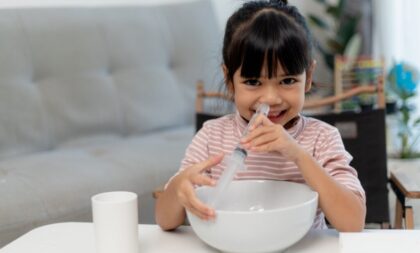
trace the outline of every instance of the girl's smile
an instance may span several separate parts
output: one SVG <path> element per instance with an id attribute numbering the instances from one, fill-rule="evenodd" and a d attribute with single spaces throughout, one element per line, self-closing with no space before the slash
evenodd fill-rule
<path id="1" fill-rule="evenodd" d="M 285 109 L 270 108 L 270 110 L 267 116 L 267 118 L 271 120 L 272 122 L 276 124 L 280 124 L 280 120 L 281 122 L 282 118 L 284 118 L 288 111 L 289 110 Z M 253 115 L 256 111 L 255 109 L 251 109 L 251 113 L 249 114 Z"/>
<path id="2" fill-rule="evenodd" d="M 287 112 L 287 110 L 275 111 L 271 111 L 271 109 L 268 115 L 267 114 L 268 119 L 269 119 L 274 123 L 280 123 L 281 120 Z"/>

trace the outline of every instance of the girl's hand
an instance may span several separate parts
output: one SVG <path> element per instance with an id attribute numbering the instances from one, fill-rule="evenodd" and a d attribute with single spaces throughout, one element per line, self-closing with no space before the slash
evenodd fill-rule
<path id="1" fill-rule="evenodd" d="M 298 154 L 301 149 L 299 145 L 287 132 L 282 125 L 276 124 L 270 121 L 267 117 L 263 115 L 259 115 L 255 120 L 252 126 L 250 127 L 248 135 L 241 139 L 241 143 L 245 148 L 255 152 L 278 152 L 288 159 L 292 161 L 296 161 Z"/>
<path id="2" fill-rule="evenodd" d="M 221 162 L 223 158 L 223 154 L 208 158 L 209 159 L 191 166 L 192 167 L 187 168 L 175 177 L 168 187 L 173 187 L 176 193 L 176 197 L 178 202 L 188 211 L 202 219 L 207 220 L 215 218 L 215 211 L 211 208 L 206 205 L 200 200 L 196 196 L 194 189 L 194 185 L 204 185 L 213 186 L 217 183 L 214 180 L 207 176 L 202 174 L 202 172 L 216 165 Z"/>

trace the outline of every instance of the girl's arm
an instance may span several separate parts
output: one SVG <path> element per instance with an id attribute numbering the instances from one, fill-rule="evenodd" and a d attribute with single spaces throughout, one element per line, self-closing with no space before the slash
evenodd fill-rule
<path id="1" fill-rule="evenodd" d="M 288 159 L 294 162 L 300 170 L 306 182 L 313 190 L 318 192 L 320 206 L 330 223 L 339 231 L 361 231 L 364 226 L 366 212 L 366 208 L 363 199 L 359 195 L 337 181 L 305 150 L 292 138 L 282 126 L 273 124 L 268 118 L 262 116 L 256 120 L 255 125 L 263 124 L 257 128 L 253 128 L 246 138 L 241 141 L 244 147 L 256 152 L 279 152 Z"/>
<path id="2" fill-rule="evenodd" d="M 355 232 L 360 231 L 364 228 L 364 224 L 366 212 L 366 207 L 360 196 L 333 179 L 318 163 L 308 152 L 299 147 L 297 153 L 295 162 L 300 169 L 305 180 L 310 187 L 319 193 L 319 200 L 320 206 L 331 225 L 341 232 Z"/>
<path id="3" fill-rule="evenodd" d="M 220 154 L 183 170 L 170 180 L 165 190 L 156 201 L 155 214 L 157 224 L 164 230 L 172 230 L 183 224 L 186 216 L 185 209 L 187 209 L 193 214 L 202 219 L 208 220 L 214 218 L 215 214 L 214 210 L 204 204 L 195 196 L 194 185 L 205 185 L 214 186 L 216 182 L 207 176 L 201 173 L 221 162 L 223 158 L 223 154 Z"/>
<path id="4" fill-rule="evenodd" d="M 155 219 L 157 224 L 164 230 L 170 230 L 174 229 L 183 224 L 186 216 L 184 207 L 177 201 L 176 194 L 176 190 L 173 185 L 173 181 L 177 179 L 175 177 L 167 187 L 161 195 L 157 198 L 155 208 Z"/>

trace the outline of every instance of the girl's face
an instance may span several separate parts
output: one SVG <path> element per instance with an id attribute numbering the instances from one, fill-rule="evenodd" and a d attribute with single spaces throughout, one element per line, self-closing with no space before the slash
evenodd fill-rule
<path id="1" fill-rule="evenodd" d="M 303 107 L 305 94 L 310 89 L 312 66 L 308 74 L 305 70 L 302 74 L 294 75 L 286 75 L 280 63 L 278 65 L 277 76 L 269 78 L 265 67 L 263 67 L 260 77 L 256 78 L 245 78 L 240 75 L 241 71 L 240 67 L 234 74 L 233 79 L 233 84 L 228 84 L 230 89 L 234 94 L 234 98 L 235 104 L 241 116 L 249 121 L 260 103 L 267 103 L 270 107 L 268 117 L 273 123 L 284 125 L 297 116 L 301 111 Z"/>

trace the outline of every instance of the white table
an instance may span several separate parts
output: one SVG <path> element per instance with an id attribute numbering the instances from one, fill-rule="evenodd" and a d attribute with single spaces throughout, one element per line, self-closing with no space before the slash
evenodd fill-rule
<path id="1" fill-rule="evenodd" d="M 37 228 L 22 236 L 0 250 L 1 253 L 90 253 L 95 253 L 94 240 L 94 232 L 92 223 L 58 223 Z M 214 253 L 218 251 L 208 246 L 198 239 L 190 227 L 184 226 L 172 232 L 164 232 L 156 225 L 139 225 L 139 231 L 140 253 L 163 253 L 167 252 L 174 253 Z M 336 253 L 340 252 L 339 245 L 339 235 L 337 231 L 333 230 L 312 230 L 300 241 L 285 252 L 290 253 L 298 252 L 303 253 Z M 399 230 L 400 231 L 390 230 L 381 232 L 380 230 L 372 230 L 374 235 L 385 233 L 391 236 L 397 234 L 399 238 L 405 238 L 410 232 L 410 235 L 420 239 L 420 230 L 415 231 Z M 415 249 L 403 252 L 420 252 L 420 247 Z M 364 235 L 367 233 L 356 234 L 357 238 Z M 375 251 L 364 251 L 366 252 L 376 252 Z M 398 245 L 398 240 L 394 245 Z M 376 249 L 380 248 L 375 245 Z"/>
<path id="2" fill-rule="evenodd" d="M 37 228 L 22 236 L 0 250 L 1 253 L 95 253 L 94 240 L 94 232 L 92 223 L 58 223 Z M 189 226 L 183 226 L 172 232 L 164 232 L 156 225 L 139 225 L 140 253 L 147 253 L 214 253 L 218 251 L 206 245 L 197 237 Z M 289 253 L 295 252 L 328 253 L 334 253 L 338 252 L 338 233 L 334 230 L 321 230 L 319 231 L 312 231 L 302 240 L 287 251 Z"/>

